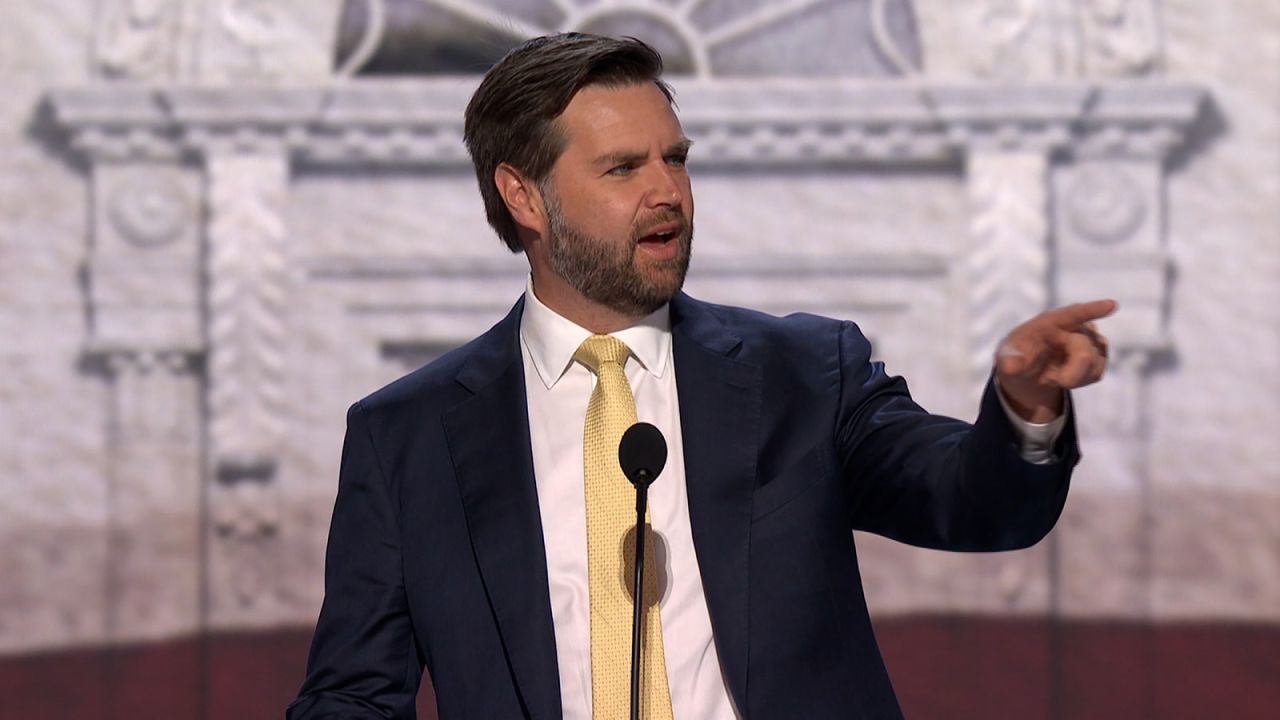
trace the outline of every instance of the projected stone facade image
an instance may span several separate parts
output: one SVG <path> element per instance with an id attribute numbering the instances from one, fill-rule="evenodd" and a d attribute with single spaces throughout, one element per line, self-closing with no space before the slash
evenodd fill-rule
<path id="1" fill-rule="evenodd" d="M 568 29 L 638 35 L 664 52 L 692 153 L 699 231 L 687 289 L 696 297 L 777 312 L 809 311 L 858 321 L 891 371 L 907 376 L 918 400 L 934 411 L 970 418 L 1002 333 L 1043 308 L 1111 296 L 1123 309 L 1104 323 L 1114 358 L 1106 381 L 1075 396 L 1084 456 L 1064 518 L 1050 539 L 1026 553 L 973 556 L 932 553 L 858 535 L 864 587 L 878 619 L 947 616 L 1145 623 L 1243 623 L 1274 639 L 1280 616 L 1280 446 L 1269 438 L 1280 417 L 1280 164 L 1280 13 L 1262 3 L 1177 0 L 781 0 L 170 0 L 59 1 L 0 9 L 0 78 L 13 89 L 0 118 L 0 432 L 0 665 L 39 654 L 311 627 L 322 596 L 323 552 L 348 404 L 479 333 L 501 317 L 524 289 L 526 262 L 506 252 L 487 226 L 461 138 L 462 109 L 487 65 L 525 37 Z"/>

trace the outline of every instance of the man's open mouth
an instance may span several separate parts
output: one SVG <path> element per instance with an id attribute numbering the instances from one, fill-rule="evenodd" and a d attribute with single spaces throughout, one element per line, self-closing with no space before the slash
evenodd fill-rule
<path id="1" fill-rule="evenodd" d="M 682 229 L 682 225 L 678 223 L 671 223 L 654 229 L 654 231 L 639 238 L 639 243 L 644 244 L 663 244 L 677 237 Z"/>

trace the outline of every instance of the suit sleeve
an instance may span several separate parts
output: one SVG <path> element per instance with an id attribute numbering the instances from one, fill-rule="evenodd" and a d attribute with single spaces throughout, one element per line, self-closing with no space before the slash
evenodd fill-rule
<path id="1" fill-rule="evenodd" d="M 975 424 L 928 413 L 913 401 L 902 378 L 887 376 L 881 363 L 870 361 L 870 345 L 853 323 L 844 323 L 839 338 L 841 396 L 835 431 L 841 468 L 848 487 L 850 525 L 917 546 L 962 551 L 997 551 L 1031 546 L 1044 537 L 1056 522 L 1065 502 L 1071 470 L 1079 458 L 1072 417 L 1054 448 L 1054 460 L 1046 464 L 1032 464 L 1022 458 L 1019 442 L 998 399 L 992 379 L 988 381 Z"/>
<path id="2" fill-rule="evenodd" d="M 397 502 L 388 487 L 362 407 L 358 402 L 348 412 L 339 483 L 326 551 L 325 596 L 308 660 L 307 676 L 296 700 L 287 708 L 287 720 L 317 720 L 335 718 L 413 718 L 423 665 L 414 639 L 403 582 L 402 559 Z"/>

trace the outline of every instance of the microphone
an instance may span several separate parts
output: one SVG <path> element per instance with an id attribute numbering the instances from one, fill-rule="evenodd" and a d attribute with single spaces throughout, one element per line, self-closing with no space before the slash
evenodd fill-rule
<path id="1" fill-rule="evenodd" d="M 649 527 L 645 521 L 648 488 L 664 468 L 667 457 L 667 445 L 660 431 L 649 423 L 637 422 L 626 430 L 621 439 L 619 447 L 619 462 L 624 474 L 636 488 L 636 509 L 635 556 L 633 587 L 633 616 L 630 720 L 639 720 L 639 677 L 643 599 L 643 575 L 644 551 Z"/>
<path id="2" fill-rule="evenodd" d="M 625 475 L 637 489 L 648 487 L 663 469 L 667 458 L 667 447 L 664 437 L 656 427 L 648 423 L 639 422 L 634 424 L 624 433 L 619 446 L 619 462 Z"/>

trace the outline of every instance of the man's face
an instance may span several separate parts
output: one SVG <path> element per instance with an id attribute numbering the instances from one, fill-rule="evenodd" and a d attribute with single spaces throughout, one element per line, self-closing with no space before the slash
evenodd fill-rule
<path id="1" fill-rule="evenodd" d="M 689 264 L 693 225 L 693 200 L 685 162 L 690 144 L 663 93 L 649 82 L 618 88 L 590 86 L 577 93 L 558 121 L 566 137 L 566 148 L 541 186 L 548 218 L 547 260 L 552 270 L 582 297 L 628 316 L 637 317 L 650 313 L 671 299 L 681 287 Z"/>

